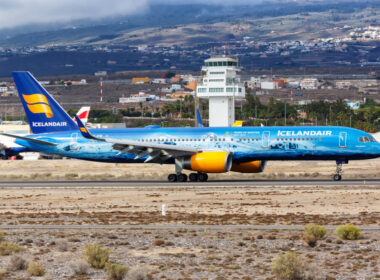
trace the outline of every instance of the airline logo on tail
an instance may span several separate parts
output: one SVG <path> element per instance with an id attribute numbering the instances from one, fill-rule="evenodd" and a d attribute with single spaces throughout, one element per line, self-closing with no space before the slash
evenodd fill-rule
<path id="1" fill-rule="evenodd" d="M 38 114 L 43 113 L 48 118 L 52 118 L 54 115 L 49 105 L 49 103 L 45 96 L 42 94 L 23 95 L 25 94 L 22 95 L 27 105 L 28 109 L 34 114 Z"/>

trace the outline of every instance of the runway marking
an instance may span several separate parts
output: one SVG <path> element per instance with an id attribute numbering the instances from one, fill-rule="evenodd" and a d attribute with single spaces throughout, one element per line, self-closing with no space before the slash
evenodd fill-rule
<path id="1" fill-rule="evenodd" d="M 279 186 L 367 186 L 380 186 L 380 179 L 368 179 L 364 180 L 360 179 L 349 179 L 336 182 L 328 179 L 324 180 L 314 180 L 310 179 L 308 180 L 226 180 L 202 182 L 189 182 L 181 183 L 179 182 L 171 183 L 164 181 L 145 180 L 143 181 L 6 181 L 0 182 L 0 187 L 58 187 L 56 188 L 65 187 L 193 187 L 228 186 L 270 186 L 274 187 Z"/>
<path id="2" fill-rule="evenodd" d="M 108 230 L 115 229 L 147 229 L 156 230 L 179 229 L 199 229 L 197 230 L 208 229 L 222 230 L 229 229 L 256 230 L 303 230 L 305 226 L 301 225 L 0 225 L 0 229 L 17 229 L 50 230 L 63 230 L 76 229 L 83 230 L 104 229 Z M 357 226 L 362 230 L 380 230 L 380 226 Z M 326 225 L 325 228 L 329 230 L 333 230 L 337 228 L 337 226 Z"/>

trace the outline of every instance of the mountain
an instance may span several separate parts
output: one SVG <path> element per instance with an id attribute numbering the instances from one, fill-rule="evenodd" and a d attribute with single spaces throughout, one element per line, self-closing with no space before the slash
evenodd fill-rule
<path id="1" fill-rule="evenodd" d="M 259 40 L 290 39 L 309 39 L 319 37 L 335 36 L 340 34 L 334 28 L 348 25 L 356 27 L 378 24 L 378 15 L 380 11 L 380 0 L 358 1 L 320 1 L 294 0 L 282 1 L 251 5 L 206 5 L 202 4 L 160 5 L 151 5 L 149 11 L 137 15 L 88 21 L 83 20 L 66 23 L 57 23 L 46 25 L 41 24 L 4 30 L 0 30 L 0 47 L 27 47 L 57 45 L 131 45 L 150 44 L 173 45 L 179 44 L 186 45 L 202 42 L 225 41 L 232 39 L 240 39 L 246 36 Z"/>

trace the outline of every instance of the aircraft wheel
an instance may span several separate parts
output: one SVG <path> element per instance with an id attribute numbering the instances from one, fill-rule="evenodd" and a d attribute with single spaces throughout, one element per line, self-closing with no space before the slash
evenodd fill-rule
<path id="1" fill-rule="evenodd" d="M 178 176 L 178 181 L 181 182 L 186 182 L 188 178 L 186 174 L 181 173 L 181 174 L 178 175 L 177 178 Z"/>
<path id="2" fill-rule="evenodd" d="M 199 173 L 198 176 L 199 181 L 204 182 L 206 182 L 208 179 L 208 175 L 205 173 Z"/>
<path id="3" fill-rule="evenodd" d="M 198 181 L 198 174 L 196 173 L 191 173 L 189 176 L 189 180 L 192 182 L 194 182 Z"/>
<path id="4" fill-rule="evenodd" d="M 168 181 L 171 182 L 176 182 L 177 180 L 177 175 L 175 174 L 169 174 L 168 177 Z"/>
<path id="5" fill-rule="evenodd" d="M 336 174 L 333 176 L 333 180 L 336 181 L 341 181 L 342 177 L 341 175 L 337 174 Z"/>

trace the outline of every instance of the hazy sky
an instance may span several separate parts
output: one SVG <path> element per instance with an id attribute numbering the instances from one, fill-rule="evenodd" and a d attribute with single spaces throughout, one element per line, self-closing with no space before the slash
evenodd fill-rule
<path id="1" fill-rule="evenodd" d="M 260 2 L 265 0 L 0 0 L 0 29 L 34 23 L 64 22 L 72 20 L 83 19 L 88 18 L 95 19 L 113 16 L 134 14 L 149 9 L 150 4 L 159 3 L 173 3 L 177 4 L 181 3 L 228 4 L 236 4 Z"/>

